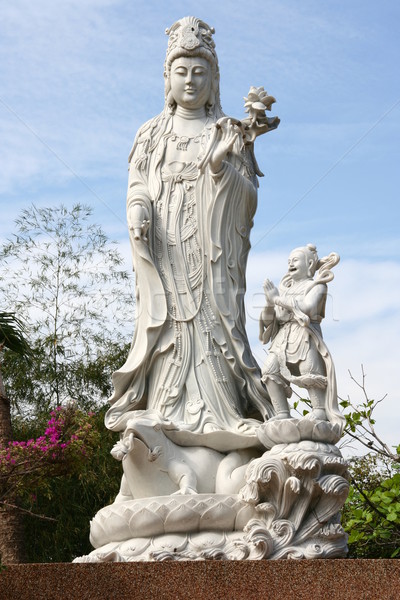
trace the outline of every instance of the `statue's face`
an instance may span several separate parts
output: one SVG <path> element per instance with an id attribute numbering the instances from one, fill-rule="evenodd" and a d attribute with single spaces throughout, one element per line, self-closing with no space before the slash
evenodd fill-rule
<path id="1" fill-rule="evenodd" d="M 211 67 L 209 63 L 205 58 L 199 57 L 179 57 L 173 61 L 171 67 L 170 82 L 172 95 L 177 104 L 182 107 L 188 109 L 197 109 L 205 106 L 210 97 L 211 92 L 212 78 Z"/>
<path id="2" fill-rule="evenodd" d="M 308 262 L 304 253 L 300 251 L 295 251 L 290 254 L 288 261 L 288 271 L 290 275 L 293 280 L 298 281 L 305 279 L 309 277 L 309 266 Z"/>

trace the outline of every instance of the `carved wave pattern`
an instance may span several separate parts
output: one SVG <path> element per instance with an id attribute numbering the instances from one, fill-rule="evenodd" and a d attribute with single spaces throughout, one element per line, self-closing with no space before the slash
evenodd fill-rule
<path id="1" fill-rule="evenodd" d="M 278 559 L 283 558 L 316 558 L 345 557 L 347 552 L 347 536 L 340 524 L 340 511 L 348 495 L 347 465 L 337 448 L 327 444 L 308 442 L 284 445 L 274 447 L 273 452 L 267 452 L 260 458 L 255 460 L 249 465 L 246 477 L 246 484 L 241 491 L 242 498 L 256 507 L 258 517 L 249 521 L 245 527 L 247 543 L 258 546 L 260 558 Z"/>

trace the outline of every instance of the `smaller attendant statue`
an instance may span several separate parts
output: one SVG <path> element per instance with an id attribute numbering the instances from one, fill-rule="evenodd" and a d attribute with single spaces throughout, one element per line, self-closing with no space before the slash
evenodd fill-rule
<path id="1" fill-rule="evenodd" d="M 309 244 L 307 246 L 294 249 L 288 258 L 288 271 L 281 281 L 278 290 L 268 278 L 264 283 L 266 305 L 260 316 L 260 340 L 265 344 L 271 341 L 269 352 L 263 371 L 262 378 L 268 390 L 276 415 L 273 420 L 290 419 L 288 399 L 292 393 L 291 384 L 308 389 L 312 410 L 305 418 L 315 421 L 328 421 L 333 425 L 338 424 L 341 432 L 344 425 L 344 418 L 338 410 L 335 370 L 331 356 L 323 340 L 320 323 L 324 317 L 328 282 L 332 280 L 334 276 L 331 270 L 339 261 L 339 257 L 335 252 L 319 260 L 315 245 Z"/>

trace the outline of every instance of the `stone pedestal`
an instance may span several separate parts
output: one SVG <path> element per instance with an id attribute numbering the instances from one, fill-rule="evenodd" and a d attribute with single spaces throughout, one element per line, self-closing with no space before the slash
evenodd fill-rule
<path id="1" fill-rule="evenodd" d="M 49 600 L 117 600 L 132 598 L 143 600 L 216 600 L 227 598 L 234 600 L 307 600 L 311 598 L 335 600 L 395 600 L 399 597 L 400 561 L 396 560 L 324 560 L 280 561 L 196 561 L 151 563 L 43 564 L 13 565 L 0 573 L 0 599 L 5 600 L 29 600 L 33 598 Z"/>

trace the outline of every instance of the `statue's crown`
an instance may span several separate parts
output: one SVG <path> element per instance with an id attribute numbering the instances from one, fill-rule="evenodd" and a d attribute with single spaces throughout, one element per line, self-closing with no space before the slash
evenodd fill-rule
<path id="1" fill-rule="evenodd" d="M 218 61 L 215 49 L 215 44 L 212 38 L 212 34 L 216 31 L 200 19 L 193 17 L 184 17 L 176 22 L 169 28 L 166 29 L 166 33 L 169 37 L 165 63 L 165 73 L 169 75 L 170 67 L 174 59 L 180 56 L 203 56 L 206 58 L 218 68 Z"/>

